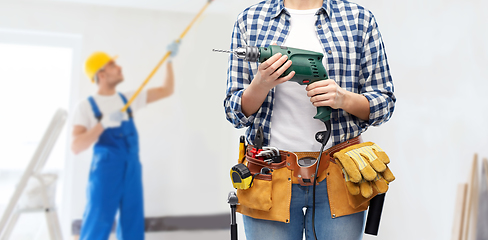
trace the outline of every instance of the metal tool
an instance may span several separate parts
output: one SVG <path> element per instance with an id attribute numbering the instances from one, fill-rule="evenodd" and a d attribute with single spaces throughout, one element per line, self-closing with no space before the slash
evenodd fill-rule
<path id="1" fill-rule="evenodd" d="M 249 170 L 247 166 L 241 163 L 238 163 L 232 167 L 230 171 L 230 175 L 234 188 L 239 189 L 247 189 L 252 187 L 254 177 L 258 174 L 252 175 Z M 258 158 L 264 160 L 264 158 L 272 158 L 275 151 L 271 149 L 263 151 L 263 146 L 264 136 L 262 127 L 259 127 L 257 133 L 255 137 L 254 146 L 250 152 L 253 158 Z M 243 160 L 245 157 L 245 151 L 241 147 L 242 146 L 244 137 L 241 135 L 239 146 L 240 146 L 240 153 L 239 157 Z"/>
<path id="2" fill-rule="evenodd" d="M 259 149 L 263 149 L 264 135 L 263 130 L 264 129 L 260 126 L 257 131 L 254 141 L 254 148 Z"/>
<path id="3" fill-rule="evenodd" d="M 269 164 L 276 163 L 280 163 L 282 160 L 281 156 L 278 150 L 274 147 L 263 147 L 263 151 L 261 152 L 257 155 L 255 156 L 258 158 L 262 157 L 264 162 L 268 163 Z"/>
<path id="4" fill-rule="evenodd" d="M 257 157 L 270 157 L 274 155 L 275 153 L 274 151 L 270 150 L 262 150 L 264 151 L 260 151 L 256 156 Z"/>
<path id="5" fill-rule="evenodd" d="M 257 131 L 254 141 L 254 145 L 250 152 L 252 157 L 256 159 L 256 155 L 263 151 L 263 147 L 264 137 L 263 128 L 260 126 Z"/>
<path id="6" fill-rule="evenodd" d="M 263 147 L 264 150 L 272 150 L 274 153 L 274 155 L 279 156 L 280 154 L 279 149 L 275 147 Z"/>
<path id="7" fill-rule="evenodd" d="M 236 240 L 238 239 L 236 217 L 236 207 L 238 203 L 238 198 L 235 192 L 233 191 L 231 191 L 228 195 L 228 203 L 230 204 L 231 212 L 231 240 Z"/>

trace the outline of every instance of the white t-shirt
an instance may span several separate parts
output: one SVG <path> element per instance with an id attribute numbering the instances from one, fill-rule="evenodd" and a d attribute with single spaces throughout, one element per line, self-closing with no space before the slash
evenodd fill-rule
<path id="1" fill-rule="evenodd" d="M 98 122 L 96 118 L 95 119 L 95 114 L 87 97 L 79 102 L 75 110 L 74 115 L 73 122 L 73 126 L 80 125 L 85 127 L 89 129 L 93 128 Z M 106 116 L 118 110 L 121 110 L 125 105 L 121 97 L 118 93 L 109 96 L 94 94 L 93 97 L 101 113 Z M 147 90 L 144 90 L 137 96 L 130 106 L 132 113 L 146 106 L 147 102 Z M 131 98 L 135 91 L 130 91 L 132 92 L 121 93 L 126 97 L 127 101 Z M 124 121 L 128 120 L 128 114 L 126 111 L 124 114 Z"/>
<path id="2" fill-rule="evenodd" d="M 317 112 L 316 107 L 312 105 L 305 89 L 307 85 L 299 85 L 298 83 L 289 81 L 276 86 L 275 91 L 275 97 L 271 122 L 271 133 L 270 146 L 289 151 L 319 151 L 321 146 L 315 139 L 315 134 L 320 131 L 325 131 L 325 124 L 319 120 L 313 118 Z M 324 53 L 324 49 L 316 33 L 315 26 L 317 18 L 316 13 L 319 9 L 301 10 L 287 9 L 290 14 L 290 27 L 289 34 L 282 46 L 297 48 Z M 332 146 L 332 141 L 329 141 L 324 149 L 326 149 Z M 325 65 L 326 58 L 322 58 Z"/>

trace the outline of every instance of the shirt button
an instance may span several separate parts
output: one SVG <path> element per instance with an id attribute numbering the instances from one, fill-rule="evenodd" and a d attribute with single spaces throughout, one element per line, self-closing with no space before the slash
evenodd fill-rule
<path id="1" fill-rule="evenodd" d="M 317 27 L 320 29 L 323 27 L 319 24 Z"/>
<path id="2" fill-rule="evenodd" d="M 328 54 L 332 54 L 332 51 L 330 50 L 328 50 Z"/>

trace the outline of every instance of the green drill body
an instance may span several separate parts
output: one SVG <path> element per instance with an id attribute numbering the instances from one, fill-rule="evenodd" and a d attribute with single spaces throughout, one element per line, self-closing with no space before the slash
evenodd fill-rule
<path id="1" fill-rule="evenodd" d="M 275 54 L 280 53 L 288 56 L 288 59 L 292 61 L 292 65 L 279 77 L 287 76 L 291 71 L 295 71 L 295 75 L 289 81 L 296 82 L 301 85 L 308 85 L 317 81 L 328 79 L 327 73 L 322 63 L 323 55 L 322 53 L 300 49 L 280 46 L 274 45 L 267 47 L 259 47 L 259 62 L 261 63 L 265 61 Z M 324 122 L 330 120 L 331 107 L 317 107 L 317 114 L 313 117 Z"/>

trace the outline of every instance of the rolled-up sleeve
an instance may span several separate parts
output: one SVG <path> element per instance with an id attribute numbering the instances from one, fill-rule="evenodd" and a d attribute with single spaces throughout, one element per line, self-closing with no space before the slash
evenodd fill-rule
<path id="1" fill-rule="evenodd" d="M 227 120 L 234 125 L 235 128 L 240 128 L 247 127 L 251 125 L 255 116 L 253 115 L 246 117 L 242 111 L 241 104 L 243 90 L 249 86 L 250 82 L 249 64 L 231 54 L 229 60 L 229 64 L 227 72 L 227 82 L 226 97 L 224 101 L 224 106 Z M 232 36 L 231 49 L 233 50 L 239 47 L 246 46 L 246 41 L 242 33 L 239 22 L 242 18 L 240 15 L 234 26 Z"/>
<path id="2" fill-rule="evenodd" d="M 374 17 L 372 16 L 367 29 L 364 39 L 363 50 L 361 54 L 360 93 L 366 97 L 369 101 L 370 109 L 369 121 L 362 124 L 362 127 L 366 127 L 370 125 L 377 126 L 388 121 L 391 117 L 395 107 L 396 97 L 395 99 L 393 82 L 391 76 L 384 45 Z"/>

